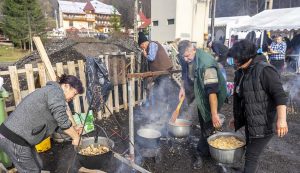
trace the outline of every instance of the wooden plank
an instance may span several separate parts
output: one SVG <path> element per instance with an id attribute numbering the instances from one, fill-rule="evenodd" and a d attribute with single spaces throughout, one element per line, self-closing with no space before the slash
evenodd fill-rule
<path id="1" fill-rule="evenodd" d="M 135 55 L 136 54 L 132 53 L 130 59 L 131 59 L 130 63 L 131 61 L 131 65 L 130 68 L 131 66 L 130 72 L 133 73 L 135 72 Z M 130 81 L 132 81 L 131 87 L 132 85 L 132 90 L 133 96 L 131 96 L 135 103 L 135 89 L 136 91 L 135 85 L 135 81 L 134 77 L 131 79 L 134 79 Z"/>
<path id="2" fill-rule="evenodd" d="M 118 69 L 118 64 L 117 57 L 114 57 L 110 60 L 112 60 L 112 67 L 113 81 L 117 82 L 115 83 L 114 84 L 114 100 L 116 111 L 117 112 L 119 112 L 119 96 L 118 81 L 118 72 L 117 67 Z"/>
<path id="3" fill-rule="evenodd" d="M 0 76 L 3 76 L 11 74 L 8 72 L 10 71 L 0 71 Z"/>
<path id="4" fill-rule="evenodd" d="M 166 75 L 170 75 L 174 73 L 179 73 L 182 71 L 180 70 L 171 70 L 169 71 L 158 71 L 150 72 L 152 71 L 148 72 L 140 73 L 135 73 L 127 74 L 127 78 L 145 78 L 155 76 Z"/>
<path id="5" fill-rule="evenodd" d="M 59 62 L 61 63 L 56 63 L 56 73 L 58 77 L 62 77 L 60 76 L 64 74 L 64 70 L 63 63 Z"/>
<path id="6" fill-rule="evenodd" d="M 21 93 L 21 97 L 22 99 L 26 97 L 29 93 L 29 90 L 22 90 Z"/>
<path id="7" fill-rule="evenodd" d="M 67 62 L 68 70 L 69 74 L 74 76 L 78 76 L 76 74 L 75 64 L 74 61 L 69 61 Z M 75 112 L 80 113 L 81 113 L 81 109 L 79 96 L 77 95 L 76 95 L 73 100 L 74 106 L 74 108 Z"/>
<path id="8" fill-rule="evenodd" d="M 28 90 L 29 93 L 33 92 L 35 89 L 35 84 L 33 70 L 32 64 L 25 64 L 26 75 Z"/>
<path id="9" fill-rule="evenodd" d="M 113 102 L 112 95 L 112 91 L 110 91 L 107 102 L 107 106 L 112 113 L 113 113 Z M 108 73 L 110 73 L 109 68 L 109 56 L 107 53 L 104 58 L 105 59 L 105 63 L 108 71 Z M 107 109 L 105 112 L 105 117 L 109 117 L 110 113 Z"/>
<path id="10" fill-rule="evenodd" d="M 84 88 L 85 88 L 85 90 L 87 89 L 86 86 L 85 68 L 85 64 L 84 64 L 83 60 L 79 60 L 78 63 L 79 73 L 79 77 L 82 83 Z M 85 112 L 89 111 L 87 110 L 88 108 L 88 103 L 86 97 L 86 93 L 85 91 L 82 95 L 83 102 L 83 106 L 84 110 L 81 111 Z"/>
<path id="11" fill-rule="evenodd" d="M 40 37 L 33 37 L 33 40 L 39 53 L 41 58 L 44 63 L 51 80 L 54 81 L 56 81 L 56 75 L 53 69 L 50 61 L 47 54 L 45 49 L 41 41 Z"/>
<path id="12" fill-rule="evenodd" d="M 122 60 L 119 62 L 121 62 L 119 68 L 120 66 L 120 74 L 119 74 L 121 78 L 122 90 L 122 95 L 123 93 L 122 97 L 125 111 L 126 110 L 128 109 L 127 89 L 127 84 L 126 71 L 127 73 L 126 64 L 126 56 L 121 56 Z"/>
<path id="13" fill-rule="evenodd" d="M 122 84 L 123 99 L 124 109 L 127 110 L 128 108 L 127 92 L 127 84 L 125 83 L 126 84 Z"/>
<path id="14" fill-rule="evenodd" d="M 21 94 L 19 81 L 18 76 L 17 70 L 16 66 L 9 66 L 9 68 L 7 69 L 9 69 L 11 84 L 14 97 L 16 107 L 20 102 L 21 100 Z"/>
<path id="15" fill-rule="evenodd" d="M 47 81 L 47 77 L 45 68 L 43 63 L 39 63 L 37 64 L 38 68 L 39 80 L 41 87 L 45 86 Z"/>
<path id="16" fill-rule="evenodd" d="M 10 112 L 16 109 L 14 108 L 17 106 L 9 106 L 11 107 L 6 107 L 6 112 Z"/>

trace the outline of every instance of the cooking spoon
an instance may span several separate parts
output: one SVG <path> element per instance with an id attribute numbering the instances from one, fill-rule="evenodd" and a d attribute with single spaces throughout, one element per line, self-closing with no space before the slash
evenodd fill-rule
<path id="1" fill-rule="evenodd" d="M 180 109 L 185 98 L 184 96 L 180 98 L 180 101 L 176 109 L 172 114 L 172 116 L 170 120 L 171 123 L 175 123 L 176 120 L 179 114 Z"/>

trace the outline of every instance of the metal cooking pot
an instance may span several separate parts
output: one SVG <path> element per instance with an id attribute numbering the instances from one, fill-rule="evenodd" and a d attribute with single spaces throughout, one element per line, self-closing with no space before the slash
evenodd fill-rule
<path id="1" fill-rule="evenodd" d="M 192 122 L 184 119 L 176 119 L 175 123 L 169 122 L 168 125 L 168 131 L 170 134 L 171 135 L 175 137 L 181 138 L 189 136 L 191 130 L 191 126 Z"/>
<path id="2" fill-rule="evenodd" d="M 83 138 L 82 140 L 82 144 L 78 147 L 74 149 L 77 151 L 77 154 L 80 165 L 84 167 L 90 169 L 94 169 L 107 170 L 110 168 L 111 160 L 113 156 L 113 154 L 111 150 L 109 152 L 98 155 L 92 156 L 88 156 L 79 154 L 80 149 L 85 148 L 92 144 L 97 145 L 95 146 L 99 145 L 106 146 L 111 149 L 114 147 L 114 142 L 111 140 L 105 137 L 100 137 L 99 135 L 98 140 L 98 141 L 99 142 L 95 143 L 95 138 L 93 137 Z"/>
<path id="3" fill-rule="evenodd" d="M 214 147 L 209 144 L 209 148 L 211 156 L 217 161 L 220 163 L 228 164 L 232 164 L 237 162 L 241 160 L 244 154 L 245 150 L 245 145 L 236 149 L 219 149 Z M 246 144 L 245 139 L 243 136 L 232 132 L 219 132 L 207 138 L 208 143 L 213 140 L 222 136 L 232 136 L 237 138 L 242 141 Z"/>
<path id="4" fill-rule="evenodd" d="M 155 148 L 159 146 L 160 136 L 161 138 L 161 133 L 159 131 L 152 129 L 148 129 L 144 128 L 146 129 L 139 129 L 137 132 L 137 142 L 140 146 L 141 147 L 151 148 Z"/>

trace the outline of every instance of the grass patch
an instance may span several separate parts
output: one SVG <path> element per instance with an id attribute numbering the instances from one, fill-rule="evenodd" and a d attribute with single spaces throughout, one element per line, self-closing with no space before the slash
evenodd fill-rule
<path id="1" fill-rule="evenodd" d="M 4 46 L 0 45 L 0 62 L 14 62 L 27 55 L 28 53 L 28 51 L 24 51 L 24 50 L 8 46 Z"/>

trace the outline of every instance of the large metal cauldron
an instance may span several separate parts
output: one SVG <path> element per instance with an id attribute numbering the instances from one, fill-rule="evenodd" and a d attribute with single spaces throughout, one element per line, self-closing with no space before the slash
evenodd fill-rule
<path id="1" fill-rule="evenodd" d="M 191 129 L 191 124 L 193 124 L 189 121 L 184 119 L 176 119 L 175 123 L 169 122 L 168 125 L 168 131 L 173 137 L 182 138 L 189 136 Z"/>
<path id="2" fill-rule="evenodd" d="M 161 135 L 162 134 L 158 131 L 153 129 L 144 128 L 146 129 L 139 129 L 137 132 L 137 143 L 138 143 L 140 147 L 145 148 L 155 148 L 159 147 L 159 143 Z"/>
<path id="3" fill-rule="evenodd" d="M 111 150 L 109 152 L 98 155 L 92 156 L 88 156 L 79 154 L 80 149 L 88 147 L 90 145 L 94 144 L 94 146 L 96 146 L 100 145 L 105 146 L 111 149 L 114 147 L 114 142 L 111 140 L 107 138 L 103 137 L 98 137 L 98 141 L 99 142 L 95 143 L 95 138 L 93 137 L 87 137 L 89 138 L 84 138 L 83 137 L 81 146 L 76 148 L 77 153 L 79 162 L 81 165 L 82 166 L 89 169 L 99 169 L 104 171 L 110 168 L 110 165 L 113 154 Z"/>
<path id="4" fill-rule="evenodd" d="M 245 150 L 245 145 L 239 148 L 235 149 L 226 149 L 228 150 L 223 149 L 219 149 L 209 145 L 209 147 L 210 153 L 213 158 L 220 163 L 229 164 L 231 164 L 239 162 L 242 158 L 244 154 Z M 232 136 L 237 138 L 245 143 L 245 138 L 241 135 L 231 132 L 219 132 L 215 134 L 209 137 L 208 137 L 207 141 L 215 140 L 215 139 L 220 137 L 223 136 Z"/>

